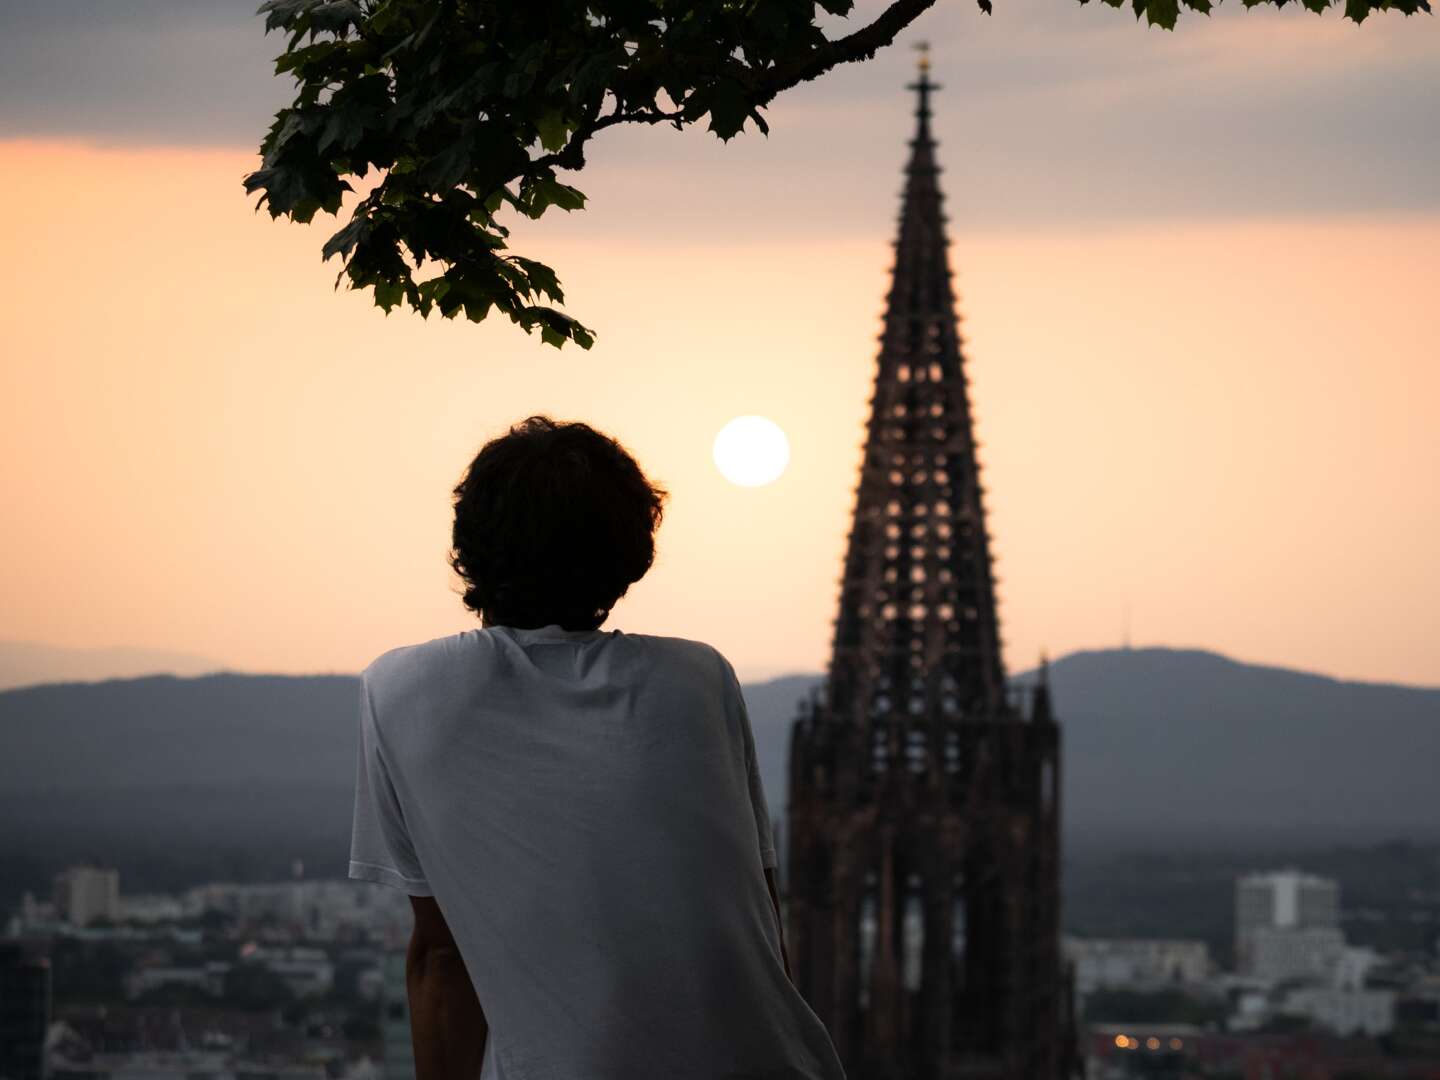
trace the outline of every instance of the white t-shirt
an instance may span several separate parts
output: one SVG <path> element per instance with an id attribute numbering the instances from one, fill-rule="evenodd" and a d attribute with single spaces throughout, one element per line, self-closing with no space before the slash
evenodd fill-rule
<path id="1" fill-rule="evenodd" d="M 361 673 L 359 757 L 349 876 L 435 897 L 461 953 L 490 1026 L 480 1080 L 844 1080 L 844 1071 L 825 1027 L 784 973 L 774 912 L 762 870 L 777 863 L 749 722 L 734 669 L 716 648 L 688 639 L 600 630 L 570 632 L 554 624 L 537 629 L 479 628 L 383 653 Z"/>

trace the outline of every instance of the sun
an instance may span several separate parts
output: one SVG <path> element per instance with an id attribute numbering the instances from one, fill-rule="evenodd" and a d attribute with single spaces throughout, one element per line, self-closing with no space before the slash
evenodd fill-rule
<path id="1" fill-rule="evenodd" d="M 732 419 L 721 428 L 714 439 L 712 454 L 719 471 L 732 483 L 746 487 L 764 486 L 778 479 L 788 465 L 790 455 L 789 444 L 784 431 L 773 421 L 759 415 L 744 415 Z"/>

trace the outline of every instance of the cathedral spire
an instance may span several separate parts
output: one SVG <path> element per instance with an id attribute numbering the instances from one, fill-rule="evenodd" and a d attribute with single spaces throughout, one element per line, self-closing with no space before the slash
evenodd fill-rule
<path id="1" fill-rule="evenodd" d="M 825 690 L 805 704 L 792 727 L 786 825 L 787 938 L 797 987 L 828 1028 L 851 1080 L 908 1080 L 963 1076 L 971 1080 L 1065 1080 L 1077 1074 L 1068 984 L 1062 970 L 1059 912 L 1060 743 L 1043 662 L 1031 714 L 1005 688 L 989 546 L 938 178 L 928 54 L 922 47 L 901 215 Z"/>
<path id="2" fill-rule="evenodd" d="M 946 235 L 931 119 L 931 94 L 940 88 L 930 80 L 928 46 L 920 46 L 918 79 L 908 87 L 916 93 L 916 129 L 910 147 L 895 256 L 854 521 L 849 542 L 831 664 L 830 697 L 841 713 L 881 721 L 890 710 L 914 723 L 920 716 L 993 714 L 1004 710 L 1004 682 L 991 565 Z"/>

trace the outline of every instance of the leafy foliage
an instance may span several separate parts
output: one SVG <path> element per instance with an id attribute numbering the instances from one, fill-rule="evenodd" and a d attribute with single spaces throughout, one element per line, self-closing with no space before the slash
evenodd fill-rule
<path id="1" fill-rule="evenodd" d="M 556 308 L 565 298 L 556 273 L 546 264 L 508 252 L 505 214 L 537 219 L 550 209 L 582 210 L 586 196 L 557 178 L 557 171 L 583 168 L 585 143 L 600 131 L 618 123 L 697 124 L 727 141 L 751 122 L 766 132 L 762 110 L 778 93 L 842 63 L 872 57 L 935 0 L 893 0 L 873 22 L 841 38 L 827 39 L 816 20 L 849 14 L 853 0 L 529 0 L 270 0 L 259 7 L 267 28 L 290 36 L 275 69 L 296 79 L 297 98 L 277 114 L 260 147 L 262 166 L 243 181 L 272 215 L 309 223 L 317 211 L 338 215 L 352 179 L 377 178 L 322 250 L 325 260 L 339 255 L 351 288 L 369 289 L 386 314 L 397 305 L 480 321 L 496 310 L 557 348 L 568 341 L 590 348 L 594 332 Z M 1345 15 L 1359 22 L 1374 10 L 1429 11 L 1428 0 L 1298 0 L 1313 11 L 1343 2 Z M 1171 29 L 1182 5 L 1207 14 L 1213 0 L 1130 0 L 1137 17 Z M 1294 0 L 1241 0 L 1248 6 Z M 992 0 L 976 0 L 988 13 Z"/>
<path id="2" fill-rule="evenodd" d="M 1280 8 L 1296 1 L 1312 13 L 1321 14 L 1334 5 L 1343 7 L 1343 15 L 1359 24 L 1374 11 L 1399 11 L 1406 15 L 1431 11 L 1429 0 L 1240 0 L 1247 9 L 1268 3 Z M 1137 19 L 1144 17 L 1148 24 L 1173 30 L 1181 5 L 1207 15 L 1220 0 L 1129 0 Z M 1110 7 L 1123 8 L 1127 0 L 1104 0 Z M 987 0 L 980 0 L 981 4 L 988 9 Z M 1090 0 L 1078 0 L 1083 5 Z"/>

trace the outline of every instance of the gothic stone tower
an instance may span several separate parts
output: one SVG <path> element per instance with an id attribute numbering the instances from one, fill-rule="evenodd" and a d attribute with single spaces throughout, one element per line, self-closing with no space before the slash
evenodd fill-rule
<path id="1" fill-rule="evenodd" d="M 929 66 L 922 58 L 900 227 L 828 678 L 801 707 L 791 735 L 788 811 L 787 940 L 796 984 L 833 1036 L 850 1080 L 1053 1080 L 1070 1074 L 1074 1053 L 1068 982 L 1059 950 L 1059 737 L 1043 679 L 1025 701 L 1006 691 L 989 549 L 931 131 Z"/>

